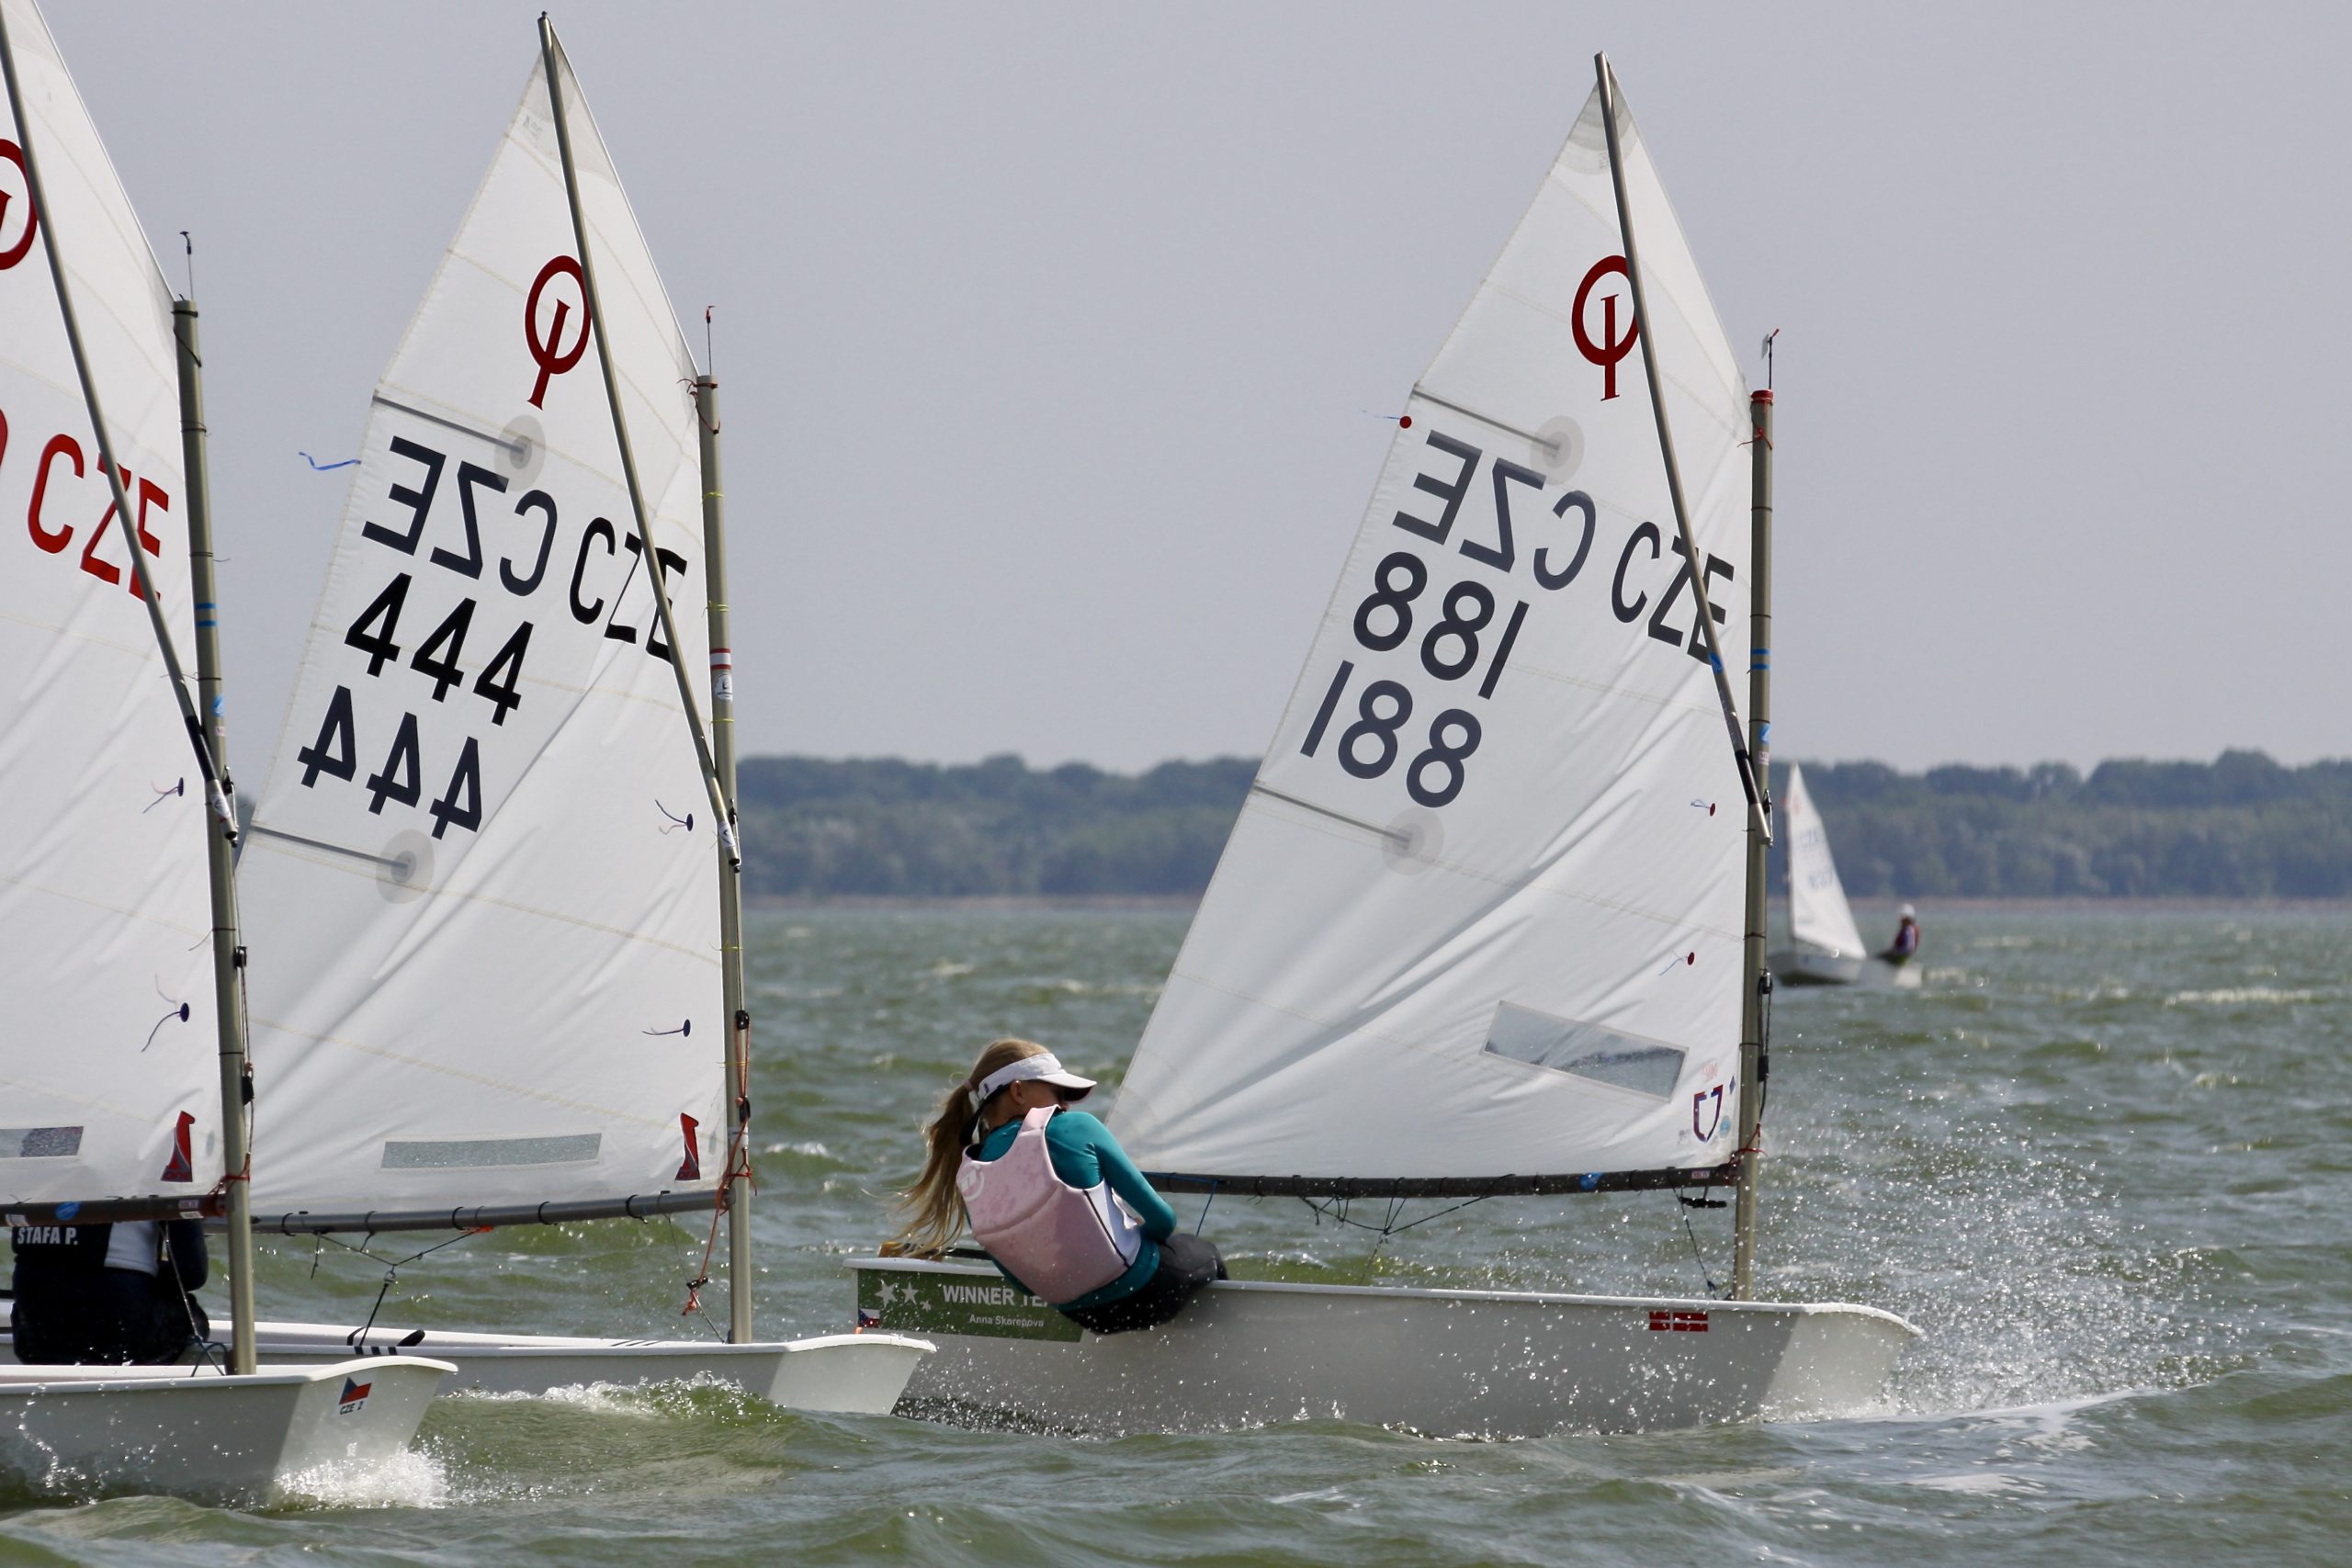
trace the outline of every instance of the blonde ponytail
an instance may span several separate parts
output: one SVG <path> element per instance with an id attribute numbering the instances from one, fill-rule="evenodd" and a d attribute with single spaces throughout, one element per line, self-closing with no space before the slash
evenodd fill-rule
<path id="1" fill-rule="evenodd" d="M 891 1250 L 920 1256 L 937 1256 L 952 1246 L 963 1232 L 967 1219 L 956 1180 L 963 1154 L 972 1141 L 985 1104 L 977 1098 L 978 1085 L 992 1074 L 1022 1059 L 1046 1053 L 1044 1045 L 1018 1038 L 1001 1038 L 984 1049 L 967 1078 L 950 1089 L 924 1130 L 927 1150 L 925 1163 L 914 1181 L 899 1195 L 899 1207 L 910 1216 Z"/>

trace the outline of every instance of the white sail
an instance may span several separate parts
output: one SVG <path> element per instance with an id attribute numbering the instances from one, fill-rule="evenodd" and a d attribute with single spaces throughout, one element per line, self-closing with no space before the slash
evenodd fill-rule
<path id="1" fill-rule="evenodd" d="M 1507 245 L 1414 392 L 1308 660 L 1125 1082 L 1114 1118 L 1145 1169 L 1213 1176 L 1404 1180 L 1635 1171 L 1723 1165 L 1736 1145 L 1746 807 L 1702 645 L 1637 349 L 1599 96 L 1594 96 Z M 1619 132 L 1665 395 L 1726 662 L 1745 664 L 1749 546 L 1746 388 L 1648 156 L 1621 101 Z"/>
<path id="2" fill-rule="evenodd" d="M 1792 934 L 1798 945 L 1838 956 L 1867 956 L 1867 952 L 1835 865 L 1826 829 L 1804 787 L 1801 768 L 1792 765 L 1785 796 L 1779 804 L 1787 837 Z"/>
<path id="3" fill-rule="evenodd" d="M 494 159 L 376 395 L 322 595 L 241 874 L 251 950 L 260 1212 L 594 1199 L 712 1186 L 720 1168 L 722 1022 L 710 816 L 637 538 L 587 312 L 544 69 L 536 69 Z M 707 660 L 690 355 L 605 148 L 559 53 L 590 244 L 631 438 L 689 669 Z"/>
<path id="4" fill-rule="evenodd" d="M 12 520 L 0 576 L 0 793 L 12 826 L 0 839 L 0 948 L 6 952 L 8 1023 L 0 1033 L 0 1193 L 17 1203 L 202 1193 L 220 1176 L 218 1075 L 208 903 L 205 792 L 145 608 L 137 595 L 37 224 L 50 224 L 70 282 L 114 450 L 168 626 L 185 640 L 192 626 L 171 299 L 132 209 L 43 19 L 30 0 L 5 0 L 24 102 L 0 124 L 0 511 Z M 35 216 L 21 143 L 30 132 L 50 209 Z"/>

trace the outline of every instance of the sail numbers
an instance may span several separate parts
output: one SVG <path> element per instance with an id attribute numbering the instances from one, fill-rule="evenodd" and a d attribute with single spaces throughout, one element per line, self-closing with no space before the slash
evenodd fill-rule
<path id="1" fill-rule="evenodd" d="M 642 588 L 642 542 L 599 515 L 565 539 L 558 500 L 542 488 L 509 499 L 507 477 L 407 436 L 393 435 L 383 508 L 362 525 L 362 536 L 401 558 L 342 633 L 350 660 L 326 703 L 314 740 L 296 753 L 301 786 L 316 790 L 325 779 L 353 785 L 371 816 L 396 807 L 428 813 L 436 840 L 454 829 L 479 831 L 484 817 L 484 750 L 497 762 L 496 738 L 526 700 L 522 679 L 537 637 L 541 647 L 567 622 L 595 643 L 569 649 L 575 665 L 602 661 L 604 642 L 626 643 L 665 663 L 672 652 L 659 636 L 659 612 Z M 667 548 L 658 551 L 663 582 L 688 569 L 686 558 Z M 552 615 L 532 615 L 542 593 L 561 601 Z M 439 795 L 426 801 L 426 779 L 447 778 Z M 381 755 L 381 766 L 362 777 L 362 761 Z"/>
<path id="2" fill-rule="evenodd" d="M 1436 500 L 1434 517 L 1399 510 L 1390 525 L 1425 543 L 1394 549 L 1381 557 L 1350 620 L 1358 654 L 1339 661 L 1299 750 L 1307 758 L 1322 755 L 1336 721 L 1340 727 L 1329 752 L 1348 775 L 1369 782 L 1399 772 L 1408 796 L 1421 807 L 1441 808 L 1459 797 L 1486 730 L 1483 714 L 1496 696 L 1533 606 L 1576 583 L 1593 558 L 1600 511 L 1588 492 L 1571 489 L 1546 502 L 1547 477 L 1433 428 L 1424 435 L 1435 472 L 1417 472 L 1411 488 Z M 1642 522 L 1618 550 L 1609 590 L 1611 611 L 1621 623 L 1646 619 L 1647 635 L 1706 662 L 1704 637 L 1697 624 L 1690 563 L 1655 524 Z M 1360 660 L 1410 649 L 1412 664 L 1356 684 Z M 1642 585 L 1644 565 L 1672 554 L 1679 569 L 1661 592 Z M 1733 565 L 1710 554 L 1703 568 L 1709 583 L 1734 576 Z M 1492 508 L 1466 508 L 1484 466 Z M 1422 677 L 1438 684 L 1434 702 L 1407 682 Z M 1549 513 L 1539 536 L 1526 534 L 1525 520 Z M 1533 590 L 1510 593 L 1522 564 Z M 1433 708 L 1435 715 L 1416 726 L 1415 713 Z M 1719 600 L 1711 605 L 1719 625 L 1725 614 Z M 1480 570 L 1507 580 L 1499 588 Z"/>
<path id="3" fill-rule="evenodd" d="M 107 584 L 120 586 L 135 597 L 140 593 L 137 575 L 122 557 L 116 509 L 104 469 L 72 434 L 60 433 L 50 437 L 33 461 L 26 523 L 31 543 L 44 554 L 74 559 L 80 570 Z M 171 506 L 170 495 L 154 481 L 126 468 L 119 469 L 124 493 L 130 502 L 139 547 L 151 557 L 160 557 L 164 547 L 153 528 Z M 4 464 L 11 447 L 9 424 L 5 412 L 0 412 L 0 464 Z"/>

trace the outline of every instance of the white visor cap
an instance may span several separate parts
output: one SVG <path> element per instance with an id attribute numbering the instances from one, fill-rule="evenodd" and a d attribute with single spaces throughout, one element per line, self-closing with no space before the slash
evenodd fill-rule
<path id="1" fill-rule="evenodd" d="M 1042 1081 L 1073 1092 L 1071 1098 L 1082 1098 L 1096 1087 L 1096 1081 L 1067 1071 L 1052 1053 L 1040 1053 L 1019 1060 L 992 1073 L 983 1079 L 973 1092 L 974 1104 L 983 1103 L 997 1091 L 1014 1083 L 1025 1081 Z"/>
<path id="2" fill-rule="evenodd" d="M 1901 906 L 1898 911 L 1898 917 L 1902 919 L 1909 919 L 1916 918 L 1916 908 L 1911 905 L 1906 903 Z"/>

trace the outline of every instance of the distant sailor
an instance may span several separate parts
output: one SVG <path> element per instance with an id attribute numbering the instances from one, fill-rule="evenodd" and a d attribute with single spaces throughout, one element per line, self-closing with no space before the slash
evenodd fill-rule
<path id="1" fill-rule="evenodd" d="M 193 1293 L 208 1280 L 209 1261 L 200 1221 L 189 1220 L 87 1224 L 17 1225 L 10 1230 L 14 1257 L 11 1323 L 16 1358 L 26 1364 L 167 1364 L 178 1361 L 210 1333 L 209 1321 Z"/>
<path id="2" fill-rule="evenodd" d="M 1898 966 L 1906 963 L 1917 953 L 1921 941 L 1921 932 L 1914 907 L 1906 902 L 1898 911 L 1899 926 L 1891 945 L 1880 956 L 1888 964 Z"/>
<path id="3" fill-rule="evenodd" d="M 926 1130 L 928 1160 L 901 1202 L 913 1217 L 898 1242 L 905 1251 L 935 1256 L 951 1246 L 967 1223 L 1007 1279 L 1093 1332 L 1111 1335 L 1168 1323 L 1193 1293 L 1226 1272 L 1214 1243 L 1176 1233 L 1175 1212 L 1150 1186 L 1099 1118 L 1069 1108 L 1091 1093 L 1095 1081 L 1066 1071 L 1046 1048 L 1028 1041 L 1001 1038 L 984 1050 L 967 1079 L 952 1089 Z"/>

